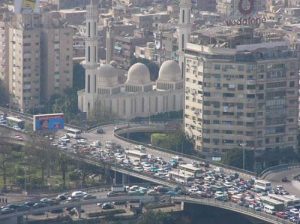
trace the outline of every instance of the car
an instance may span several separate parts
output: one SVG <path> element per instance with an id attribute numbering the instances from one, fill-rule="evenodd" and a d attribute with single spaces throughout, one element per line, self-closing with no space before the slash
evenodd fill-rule
<path id="1" fill-rule="evenodd" d="M 114 207 L 115 206 L 111 203 L 103 203 L 101 206 L 101 208 L 105 210 L 108 209 L 113 209 Z"/>
<path id="2" fill-rule="evenodd" d="M 86 200 L 96 199 L 97 197 L 94 195 L 87 194 L 83 196 L 83 199 Z"/>
<path id="3" fill-rule="evenodd" d="M 17 210 L 18 211 L 28 211 L 32 208 L 31 207 L 25 204 L 21 204 L 21 206 L 20 204 Z"/>
<path id="4" fill-rule="evenodd" d="M 74 198 L 80 198 L 85 196 L 86 194 L 87 196 L 87 193 L 82 191 L 74 191 L 73 193 L 72 191 L 71 197 Z"/>
<path id="5" fill-rule="evenodd" d="M 15 135 L 14 138 L 20 141 L 24 141 L 24 138 L 23 137 L 19 135 Z"/>
<path id="6" fill-rule="evenodd" d="M 58 195 L 56 198 L 56 200 L 61 200 L 62 201 L 67 200 L 68 196 L 68 194 L 66 193 L 65 193 Z"/>
<path id="7" fill-rule="evenodd" d="M 283 177 L 282 180 L 282 182 L 290 182 L 288 178 L 287 177 Z"/>
<path id="8" fill-rule="evenodd" d="M 2 208 L 0 211 L 1 214 L 9 214 L 15 212 L 15 210 L 14 209 L 5 207 L 6 208 Z"/>
<path id="9" fill-rule="evenodd" d="M 97 132 L 96 130 L 97 134 L 104 134 L 105 133 L 103 129 L 101 128 L 97 128 Z"/>

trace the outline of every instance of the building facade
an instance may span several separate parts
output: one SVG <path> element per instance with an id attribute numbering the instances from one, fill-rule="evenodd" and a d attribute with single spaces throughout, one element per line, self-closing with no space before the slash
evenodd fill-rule
<path id="1" fill-rule="evenodd" d="M 55 13 L 45 13 L 43 17 L 41 33 L 41 72 L 41 102 L 45 102 L 49 100 L 52 95 L 57 94 L 64 94 L 64 90 L 68 88 L 72 88 L 73 84 L 73 41 L 72 37 L 73 31 L 64 21 L 59 18 L 55 17 Z"/>
<path id="2" fill-rule="evenodd" d="M 38 14 L 15 14 L 9 27 L 9 55 L 8 59 L 9 71 L 9 84 L 10 100 L 11 106 L 19 109 L 23 111 L 40 106 L 41 64 L 40 40 L 41 28 L 41 16 Z"/>
<path id="3" fill-rule="evenodd" d="M 185 116 L 184 120 L 186 133 L 194 138 L 196 148 L 210 155 L 220 155 L 233 148 L 237 148 L 241 145 L 257 152 L 268 149 L 283 148 L 296 148 L 297 144 L 298 114 L 299 76 L 299 67 L 296 53 L 287 42 L 281 41 L 265 43 L 252 39 L 252 44 L 232 45 L 226 48 L 226 44 L 215 45 L 193 43 L 187 44 L 185 59 L 186 65 L 185 106 Z"/>
<path id="4" fill-rule="evenodd" d="M 61 20 L 58 14 L 47 13 L 43 14 L 28 12 L 16 14 L 5 24 L 8 30 L 7 55 L 8 75 L 10 106 L 21 111 L 26 111 L 41 107 L 49 100 L 52 95 L 56 94 L 63 95 L 65 89 L 72 87 L 73 81 L 73 65 L 72 61 L 73 55 L 73 46 L 72 31 L 63 20 Z"/>
<path id="5" fill-rule="evenodd" d="M 9 87 L 9 78 L 8 73 L 9 69 L 8 64 L 8 51 L 9 53 L 8 46 L 9 42 L 8 33 L 8 24 L 10 15 L 9 14 L 6 9 L 0 9 L 0 81 L 2 82 L 2 86 L 0 86 L 6 90 L 4 91 L 6 95 L 5 97 L 8 97 Z"/>

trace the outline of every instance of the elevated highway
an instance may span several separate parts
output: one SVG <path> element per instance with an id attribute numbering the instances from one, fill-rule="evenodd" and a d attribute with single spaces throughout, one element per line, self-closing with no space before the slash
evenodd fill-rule
<path id="1" fill-rule="evenodd" d="M 275 224 L 293 224 L 290 221 L 281 219 L 273 215 L 267 214 L 263 212 L 257 211 L 254 210 L 254 209 L 242 207 L 237 204 L 230 202 L 225 202 L 219 201 L 215 199 L 207 199 L 209 198 L 203 199 L 199 199 L 188 197 L 175 197 L 171 199 L 175 202 L 179 202 L 183 203 L 196 204 L 207 206 L 215 207 L 231 211 L 245 215 L 260 220 L 270 223 Z"/>
<path id="2" fill-rule="evenodd" d="M 189 203 L 216 207 L 228 210 L 242 214 L 264 221 L 275 224 L 291 224 L 292 222 L 287 221 L 265 213 L 256 211 L 252 209 L 246 208 L 230 202 L 224 202 L 218 201 L 214 199 L 198 198 L 192 198 L 187 196 L 185 197 L 177 197 L 173 198 L 174 202 L 180 202 L 185 203 Z M 89 158 L 80 156 L 76 154 L 68 153 L 64 151 L 59 151 L 65 153 L 70 157 L 74 159 L 82 160 L 88 163 L 96 166 L 101 167 L 105 166 L 112 170 L 128 175 L 132 176 L 154 183 L 167 186 L 172 187 L 178 186 L 178 183 L 172 182 L 169 180 L 163 179 L 142 173 L 138 172 L 132 170 L 121 166 L 117 164 L 112 164 L 105 161 L 95 161 Z M 66 207 L 66 205 L 59 205 L 51 207 L 42 208 L 38 210 L 28 211 L 30 213 L 22 212 L 14 213 L 14 216 L 21 216 L 35 212 L 40 212 L 52 210 Z M 4 141 L 12 144 L 27 145 L 26 141 L 30 141 L 31 139 L 28 135 L 25 141 L 19 141 L 16 139 L 10 138 L 7 136 L 0 137 L 0 141 Z M 103 199 L 98 199 L 94 201 L 80 202 L 83 204 L 78 204 L 78 202 L 71 204 L 67 204 L 67 206 L 80 206 L 84 204 L 94 203 L 101 202 L 101 200 L 108 202 L 109 200 L 115 201 L 115 198 L 107 200 L 107 198 Z M 5 218 L 8 219 L 12 217 L 12 214 L 8 214 L 6 215 L 0 216 L 0 220 Z M 123 197 L 125 198 L 117 198 L 123 200 L 129 200 L 134 198 Z"/>
<path id="3" fill-rule="evenodd" d="M 0 223 L 2 223 L 1 220 L 9 220 L 10 219 L 14 217 L 19 217 L 26 216 L 38 213 L 42 213 L 47 212 L 54 210 L 67 208 L 70 207 L 80 208 L 81 206 L 86 205 L 101 203 L 110 202 L 114 202 L 135 201 L 139 201 L 147 203 L 148 202 L 152 202 L 157 201 L 160 199 L 158 197 L 148 196 L 121 196 L 119 197 L 115 197 L 109 198 L 105 197 L 97 199 L 89 200 L 80 200 L 80 201 L 61 204 L 39 208 L 35 208 L 37 209 L 31 208 L 30 210 L 26 211 L 20 211 L 8 214 L 4 214 L 0 215 L 0 219 Z"/>

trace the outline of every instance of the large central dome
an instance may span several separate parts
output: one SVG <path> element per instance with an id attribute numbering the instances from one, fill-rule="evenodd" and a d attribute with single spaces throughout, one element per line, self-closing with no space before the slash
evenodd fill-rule
<path id="1" fill-rule="evenodd" d="M 182 80 L 181 70 L 177 62 L 176 62 L 172 60 L 167 60 L 169 61 L 165 61 L 162 65 L 159 72 L 159 77 L 157 81 L 164 82 L 177 82 Z"/>
<path id="2" fill-rule="evenodd" d="M 141 63 L 137 63 L 133 65 L 132 65 L 129 70 L 128 73 L 128 77 L 126 83 L 128 85 L 143 85 L 148 84 L 151 82 L 150 78 L 150 74 L 149 70 L 146 65 L 145 65 Z"/>

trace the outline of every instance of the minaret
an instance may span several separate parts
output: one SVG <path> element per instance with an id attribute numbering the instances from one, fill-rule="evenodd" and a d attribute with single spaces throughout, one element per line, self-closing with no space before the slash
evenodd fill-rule
<path id="1" fill-rule="evenodd" d="M 96 72 L 98 64 L 98 39 L 97 35 L 98 35 L 97 29 L 98 17 L 98 7 L 97 0 L 91 0 L 89 5 L 86 6 L 86 28 L 85 51 L 85 63 L 86 61 L 85 68 L 86 73 L 85 76 L 85 93 L 87 94 L 92 93 L 96 93 Z"/>
<path id="2" fill-rule="evenodd" d="M 107 26 L 106 35 L 106 64 L 109 64 L 111 62 L 112 58 L 112 54 L 113 50 L 112 52 L 113 44 L 113 22 L 111 21 L 109 21 Z"/>
<path id="3" fill-rule="evenodd" d="M 184 50 L 186 47 L 186 43 L 188 42 L 191 32 L 191 12 L 192 4 L 191 0 L 180 0 L 180 5 L 179 3 L 180 11 L 179 21 L 178 34 L 178 49 L 179 59 L 179 63 L 182 73 L 182 77 L 184 77 Z"/>

